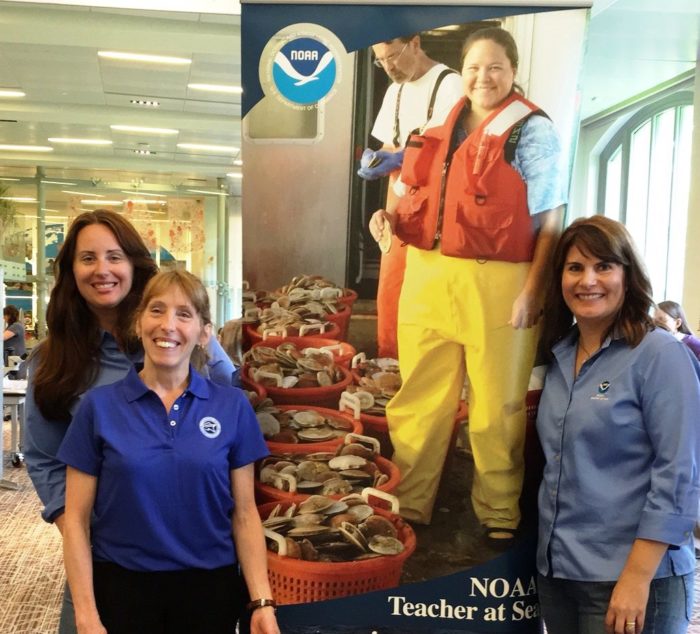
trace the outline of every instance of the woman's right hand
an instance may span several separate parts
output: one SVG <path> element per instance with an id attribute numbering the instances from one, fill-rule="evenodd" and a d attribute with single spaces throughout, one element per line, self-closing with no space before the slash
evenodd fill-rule
<path id="1" fill-rule="evenodd" d="M 394 229 L 394 217 L 385 210 L 383 209 L 379 209 L 372 214 L 369 224 L 369 229 L 371 234 L 375 241 L 380 242 L 386 229 L 388 229 L 393 235 Z"/>
<path id="2" fill-rule="evenodd" d="M 76 629 L 78 634 L 108 634 L 107 630 L 103 625 L 98 617 L 96 620 L 91 620 L 87 622 L 83 623 L 76 621 Z"/>

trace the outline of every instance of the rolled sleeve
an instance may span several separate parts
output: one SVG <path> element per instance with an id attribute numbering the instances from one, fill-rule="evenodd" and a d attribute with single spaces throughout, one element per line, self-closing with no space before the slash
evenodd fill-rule
<path id="1" fill-rule="evenodd" d="M 63 513 L 65 502 L 65 464 L 58 460 L 57 453 L 69 425 L 58 421 L 45 419 L 34 400 L 34 389 L 30 379 L 25 402 L 25 421 L 23 443 L 24 455 L 28 473 L 35 489 L 44 507 L 41 514 L 45 521 L 52 522 Z"/>
<path id="2" fill-rule="evenodd" d="M 567 202 L 567 185 L 566 166 L 564 165 L 559 137 L 552 122 L 546 117 L 536 115 L 529 117 L 523 126 L 515 155 L 513 166 L 519 173 L 527 185 L 528 208 L 531 215 L 557 208 Z"/>
<path id="3" fill-rule="evenodd" d="M 698 459 L 700 455 L 700 434 L 698 428 L 698 413 L 700 409 L 700 366 L 683 345 L 670 340 L 644 369 L 643 417 L 654 452 L 650 487 L 642 512 L 637 533 L 638 537 L 676 545 L 687 543 L 696 521 L 699 491 Z"/>

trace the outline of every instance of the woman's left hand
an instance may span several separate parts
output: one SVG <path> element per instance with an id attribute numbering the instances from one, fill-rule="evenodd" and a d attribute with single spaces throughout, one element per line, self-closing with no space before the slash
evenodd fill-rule
<path id="1" fill-rule="evenodd" d="M 519 329 L 523 329 L 530 328 L 536 324 L 539 319 L 541 312 L 541 307 L 536 294 L 523 290 L 518 296 L 513 304 L 511 318 L 508 323 L 514 328 Z"/>
<path id="2" fill-rule="evenodd" d="M 649 593 L 649 583 L 642 579 L 636 579 L 623 573 L 620 577 L 613 590 L 605 620 L 606 634 L 641 634 L 644 624 L 644 620 Z"/>
<path id="3" fill-rule="evenodd" d="M 252 612 L 250 630 L 251 634 L 280 634 L 275 615 L 275 611 L 273 607 L 266 607 L 257 609 Z"/>

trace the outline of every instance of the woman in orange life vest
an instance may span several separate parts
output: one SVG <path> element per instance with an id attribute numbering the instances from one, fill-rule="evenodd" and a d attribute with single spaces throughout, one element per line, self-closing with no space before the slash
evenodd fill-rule
<path id="1" fill-rule="evenodd" d="M 465 94 L 442 125 L 409 138 L 400 179 L 405 190 L 394 215 L 378 209 L 370 220 L 370 231 L 378 242 L 391 230 L 408 246 L 406 273 L 399 306 L 399 355 L 403 386 L 387 408 L 390 433 L 402 479 L 398 490 L 402 515 L 416 522 L 429 523 L 467 367 L 469 382 L 469 436 L 476 467 L 471 495 L 473 507 L 493 547 L 509 546 L 520 523 L 519 499 L 524 472 L 525 398 L 536 349 L 543 277 L 560 230 L 566 180 L 560 166 L 560 146 L 554 127 L 545 114 L 518 93 L 514 80 L 518 62 L 517 48 L 511 34 L 500 28 L 487 28 L 474 32 L 464 43 L 462 75 Z"/>

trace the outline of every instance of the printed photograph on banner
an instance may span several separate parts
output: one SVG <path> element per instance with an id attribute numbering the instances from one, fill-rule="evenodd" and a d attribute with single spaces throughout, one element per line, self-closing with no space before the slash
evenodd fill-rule
<path id="1" fill-rule="evenodd" d="M 244 58 L 243 159 L 244 385 L 250 394 L 272 455 L 256 465 L 256 492 L 267 540 L 269 573 L 285 632 L 410 631 L 536 632 L 539 626 L 534 564 L 538 488 L 543 464 L 534 426 L 542 381 L 538 349 L 543 271 L 567 204 L 572 140 L 577 119 L 577 83 L 587 16 L 583 9 L 437 7 L 416 13 L 415 6 L 355 7 L 282 5 L 276 22 L 256 4 L 245 4 L 242 15 Z"/>

